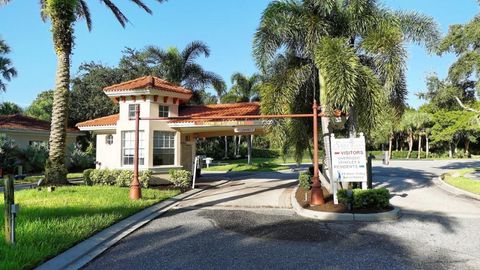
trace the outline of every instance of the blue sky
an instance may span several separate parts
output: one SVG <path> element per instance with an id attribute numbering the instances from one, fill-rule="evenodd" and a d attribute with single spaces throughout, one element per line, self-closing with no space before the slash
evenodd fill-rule
<path id="1" fill-rule="evenodd" d="M 93 20 L 93 32 L 87 32 L 84 22 L 79 22 L 76 26 L 76 42 L 72 64 L 72 76 L 76 73 L 81 63 L 93 61 L 116 66 L 125 46 L 140 49 L 148 45 L 155 45 L 164 48 L 177 45 L 181 50 L 187 43 L 196 40 L 202 40 L 210 46 L 212 52 L 209 58 L 200 60 L 201 64 L 208 70 L 218 73 L 228 81 L 232 73 L 239 72 L 250 74 L 257 70 L 252 57 L 252 40 L 262 12 L 271 0 L 170 0 L 162 5 L 153 0 L 145 0 L 154 10 L 152 17 L 127 1 L 116 1 L 131 21 L 124 29 L 116 22 L 112 14 L 97 1 L 89 1 Z M 10 56 L 20 75 L 8 84 L 6 93 L 0 93 L 0 102 L 11 101 L 24 107 L 28 106 L 39 92 L 53 88 L 56 63 L 48 23 L 44 23 L 40 20 L 38 1 L 25 1 L 15 0 L 6 6 L 0 7 L 0 36 L 7 41 L 13 51 Z M 447 32 L 449 24 L 469 22 L 478 11 L 476 0 L 387 0 L 382 2 L 386 7 L 420 12 L 434 17 L 439 24 L 443 33 Z M 416 108 L 422 103 L 413 94 L 425 88 L 425 77 L 434 71 L 443 77 L 455 58 L 452 54 L 441 57 L 428 55 L 424 49 L 409 44 L 408 74 L 409 104 Z"/>

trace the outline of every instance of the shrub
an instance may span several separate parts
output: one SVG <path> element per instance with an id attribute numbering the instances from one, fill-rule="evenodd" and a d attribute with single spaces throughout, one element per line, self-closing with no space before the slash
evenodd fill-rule
<path id="1" fill-rule="evenodd" d="M 89 172 L 89 181 L 85 180 L 88 185 L 114 185 L 120 187 L 129 187 L 133 178 L 133 171 L 129 170 L 120 170 L 98 169 L 90 169 L 84 171 L 84 180 L 85 178 L 85 173 Z M 145 188 L 149 187 L 149 182 L 152 176 L 153 172 L 149 170 L 146 170 L 139 173 L 139 181 L 141 186 Z"/>
<path id="2" fill-rule="evenodd" d="M 25 149 L 20 151 L 21 159 L 23 167 L 25 172 L 30 173 L 38 173 L 43 172 L 46 162 L 48 158 L 48 146 L 39 144 L 35 144 L 30 146 Z"/>
<path id="3" fill-rule="evenodd" d="M 311 184 L 312 184 L 311 180 L 311 176 L 309 173 L 305 172 L 301 172 L 299 175 L 299 187 L 303 188 L 305 190 L 310 190 L 311 188 Z"/>
<path id="4" fill-rule="evenodd" d="M 93 181 L 92 181 L 90 176 L 93 170 L 94 172 L 94 169 L 93 169 L 87 169 L 83 171 L 83 178 L 86 185 L 91 186 L 93 185 Z"/>
<path id="5" fill-rule="evenodd" d="M 0 167 L 4 169 L 3 170 L 5 174 L 12 174 L 14 173 L 18 163 L 18 149 L 13 139 L 10 138 L 5 135 L 1 134 L 0 135 Z"/>
<path id="6" fill-rule="evenodd" d="M 85 169 L 92 168 L 95 166 L 95 156 L 90 153 L 86 151 L 85 152 L 76 146 L 74 146 L 73 149 L 69 149 L 69 153 L 70 153 L 68 158 L 70 169 L 76 171 L 80 171 Z"/>
<path id="7" fill-rule="evenodd" d="M 344 204 L 348 204 L 351 203 L 351 199 L 352 199 L 348 194 L 348 193 L 346 189 L 342 189 L 337 192 L 337 197 L 339 202 Z"/>
<path id="8" fill-rule="evenodd" d="M 170 170 L 169 173 L 170 180 L 174 185 L 176 187 L 182 188 L 186 188 L 190 187 L 192 179 L 192 175 L 190 171 L 182 170 Z"/>
<path id="9" fill-rule="evenodd" d="M 352 203 L 354 209 L 384 209 L 389 206 L 390 193 L 389 193 L 388 189 L 384 188 L 378 189 L 365 190 L 359 189 L 354 189 L 351 197 L 348 196 L 347 190 L 340 190 L 336 193 L 340 203 Z"/>

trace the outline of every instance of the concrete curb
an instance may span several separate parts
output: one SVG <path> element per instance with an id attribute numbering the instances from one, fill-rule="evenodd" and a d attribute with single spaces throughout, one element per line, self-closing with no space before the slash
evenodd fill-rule
<path id="1" fill-rule="evenodd" d="M 294 210 L 298 215 L 309 218 L 314 219 L 328 221 L 370 221 L 368 222 L 378 221 L 397 220 L 400 216 L 400 210 L 398 207 L 394 207 L 394 209 L 388 212 L 367 214 L 336 213 L 326 212 L 322 212 L 310 210 L 304 208 L 297 202 L 295 194 L 296 194 L 298 187 L 296 187 L 291 194 L 291 203 Z"/>
<path id="2" fill-rule="evenodd" d="M 204 189 L 195 189 L 178 195 L 156 204 L 120 221 L 113 225 L 90 237 L 39 266 L 35 269 L 39 270 L 62 269 L 79 269 L 84 266 L 96 257 L 128 235 L 166 212 L 175 206 L 182 200 L 199 194 L 212 187 L 217 187 L 226 184 L 229 180 L 223 180 L 216 184 Z"/>
<path id="3" fill-rule="evenodd" d="M 444 181 L 443 180 L 441 175 L 440 177 L 436 177 L 432 179 L 433 183 L 443 190 L 456 196 L 461 196 L 469 198 L 467 199 L 472 199 L 480 201 L 480 195 L 475 194 L 461 189 L 451 185 Z"/>

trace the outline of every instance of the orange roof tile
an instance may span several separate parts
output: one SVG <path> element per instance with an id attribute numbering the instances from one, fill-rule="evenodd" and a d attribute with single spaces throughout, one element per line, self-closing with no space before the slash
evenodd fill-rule
<path id="1" fill-rule="evenodd" d="M 50 128 L 51 124 L 50 122 L 41 120 L 34 118 L 18 114 L 13 115 L 0 115 L 0 129 L 9 129 L 22 130 L 39 131 L 43 131 L 50 132 Z M 76 128 L 67 128 L 67 132 L 77 132 L 80 131 Z"/>
<path id="2" fill-rule="evenodd" d="M 260 103 L 256 102 L 252 102 L 250 103 L 241 103 L 221 104 L 199 105 L 180 107 L 179 114 L 180 117 L 206 117 L 235 116 L 258 115 L 260 114 Z M 188 122 L 193 121 L 186 119 L 175 119 L 170 122 Z"/>
<path id="3" fill-rule="evenodd" d="M 124 91 L 140 89 L 155 89 L 172 92 L 184 94 L 192 95 L 192 90 L 187 89 L 180 86 L 175 85 L 169 82 L 154 76 L 145 76 L 136 79 L 121 83 L 106 87 L 103 90 L 107 92 L 116 91 Z"/>
<path id="4" fill-rule="evenodd" d="M 119 114 L 115 114 L 113 115 L 107 116 L 79 123 L 76 126 L 80 128 L 83 127 L 103 126 L 107 126 L 116 125 L 117 122 L 119 118 Z"/>

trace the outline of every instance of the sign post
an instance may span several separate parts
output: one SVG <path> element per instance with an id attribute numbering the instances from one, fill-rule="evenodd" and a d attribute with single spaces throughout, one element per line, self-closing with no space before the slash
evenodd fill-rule
<path id="1" fill-rule="evenodd" d="M 367 168 L 365 139 L 362 133 L 359 138 L 336 139 L 332 133 L 331 138 L 332 171 L 332 190 L 334 197 L 334 203 L 338 205 L 338 200 L 336 192 L 337 184 L 343 182 L 362 182 L 362 189 L 367 189 Z"/>

